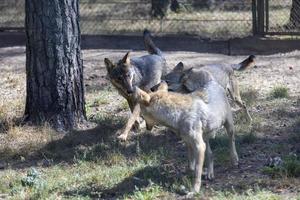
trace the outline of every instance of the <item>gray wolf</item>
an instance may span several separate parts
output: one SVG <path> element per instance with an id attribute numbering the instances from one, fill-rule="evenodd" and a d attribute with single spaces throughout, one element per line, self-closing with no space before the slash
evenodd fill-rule
<path id="1" fill-rule="evenodd" d="M 188 150 L 189 168 L 194 171 L 194 181 L 191 195 L 192 193 L 200 191 L 202 170 L 204 161 L 205 153 L 206 151 L 208 172 L 207 176 L 210 180 L 214 177 L 213 164 L 213 157 L 209 142 L 209 138 L 214 137 L 217 130 L 223 126 L 225 127 L 230 139 L 230 150 L 231 160 L 234 165 L 238 165 L 238 157 L 235 145 L 234 128 L 232 114 L 224 88 L 217 82 L 214 79 L 209 72 L 204 71 L 202 75 L 206 77 L 207 82 L 201 89 L 188 94 L 184 94 L 168 91 L 168 85 L 165 83 L 160 84 L 157 91 L 148 93 L 138 88 L 137 87 L 134 94 L 141 107 L 141 113 L 147 124 L 147 128 L 150 129 L 155 125 L 163 125 L 169 128 L 174 132 L 179 135 L 186 144 Z"/>
<path id="2" fill-rule="evenodd" d="M 184 69 L 184 66 L 182 62 L 178 63 L 173 70 L 164 77 L 164 80 L 169 84 L 169 90 L 184 93 L 189 93 L 201 88 L 206 84 L 207 80 L 206 81 L 207 76 L 202 72 L 209 72 L 212 76 L 229 94 L 231 98 L 237 105 L 243 109 L 246 114 L 248 121 L 252 122 L 252 119 L 247 108 L 245 104 L 242 100 L 240 94 L 238 83 L 234 75 L 234 70 L 240 71 L 244 70 L 254 65 L 254 61 L 255 57 L 254 55 L 250 55 L 247 59 L 238 64 L 227 65 L 223 64 L 212 64 L 200 66 L 200 68 L 194 68 Z"/>
<path id="3" fill-rule="evenodd" d="M 139 106 L 133 97 L 132 99 L 133 88 L 137 86 L 146 91 L 148 91 L 154 86 L 161 82 L 161 78 L 165 73 L 166 65 L 166 61 L 161 51 L 154 43 L 151 38 L 150 32 L 146 29 L 143 34 L 144 42 L 146 48 L 149 54 L 141 57 L 136 57 L 130 58 L 129 52 L 120 60 L 116 64 L 107 58 L 103 59 L 107 70 L 107 75 L 109 79 L 112 84 L 118 91 L 127 101 L 131 110 L 132 114 L 135 116 L 139 116 L 140 110 Z M 138 117 L 132 117 L 136 119 L 131 121 L 132 118 L 129 119 L 125 127 L 123 132 L 127 133 L 119 136 L 120 139 L 126 140 L 128 133 Z"/>

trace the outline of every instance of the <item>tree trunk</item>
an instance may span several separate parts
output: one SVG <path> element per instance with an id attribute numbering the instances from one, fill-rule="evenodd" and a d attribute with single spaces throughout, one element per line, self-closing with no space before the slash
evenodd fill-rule
<path id="1" fill-rule="evenodd" d="M 296 28 L 300 28 L 300 0 L 293 0 L 292 2 L 292 6 L 290 14 L 290 17 L 289 28 L 293 29 Z"/>
<path id="2" fill-rule="evenodd" d="M 161 19 L 165 17 L 166 15 L 171 2 L 170 0 L 152 0 L 151 3 L 152 6 L 151 11 L 151 16 L 156 18 L 160 18 Z"/>
<path id="3" fill-rule="evenodd" d="M 81 43 L 79 21 L 79 0 L 26 0 L 25 4 L 26 14 L 26 60 L 27 90 L 25 113 L 25 119 L 34 124 L 40 124 L 48 121 L 55 129 L 67 131 L 75 127 L 86 120 L 84 93 L 83 74 L 83 68 L 80 44 Z"/>
<path id="4" fill-rule="evenodd" d="M 179 13 L 181 9 L 181 6 L 179 2 L 177 1 L 179 0 L 171 0 L 170 10 L 176 13 Z"/>

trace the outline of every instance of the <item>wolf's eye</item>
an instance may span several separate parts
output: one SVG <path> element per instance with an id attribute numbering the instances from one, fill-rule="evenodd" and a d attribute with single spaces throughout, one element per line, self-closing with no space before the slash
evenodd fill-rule
<path id="1" fill-rule="evenodd" d="M 117 78 L 120 82 L 122 79 L 122 77 L 120 76 Z"/>

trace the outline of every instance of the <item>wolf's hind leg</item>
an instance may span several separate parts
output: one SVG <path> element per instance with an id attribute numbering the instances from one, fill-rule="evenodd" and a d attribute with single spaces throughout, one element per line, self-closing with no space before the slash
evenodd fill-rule
<path id="1" fill-rule="evenodd" d="M 231 76 L 230 83 L 230 88 L 229 86 L 228 91 L 231 97 L 236 104 L 241 108 L 242 108 L 245 113 L 247 117 L 247 119 L 250 123 L 252 122 L 252 118 L 245 104 L 242 100 L 240 94 L 239 87 L 236 79 L 232 77 Z"/>
<path id="2" fill-rule="evenodd" d="M 230 151 L 231 161 L 234 166 L 238 166 L 239 162 L 238 164 L 239 160 L 238 155 L 236 150 L 235 141 L 234 124 L 233 125 L 232 115 L 230 115 L 226 120 L 225 124 L 224 125 L 226 129 L 226 131 L 228 135 L 230 140 L 229 142 L 230 147 Z"/>

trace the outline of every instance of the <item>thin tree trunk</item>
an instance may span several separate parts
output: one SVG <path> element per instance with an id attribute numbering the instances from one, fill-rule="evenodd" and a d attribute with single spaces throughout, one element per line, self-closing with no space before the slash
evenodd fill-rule
<path id="1" fill-rule="evenodd" d="M 293 0 L 292 2 L 292 6 L 290 14 L 290 20 L 288 29 L 289 28 L 300 28 L 300 0 Z"/>
<path id="2" fill-rule="evenodd" d="M 27 86 L 27 92 L 25 114 L 26 119 L 34 124 L 39 124 L 48 122 L 59 130 L 70 130 L 86 120 L 83 77 L 83 68 L 80 45 L 81 41 L 79 23 L 79 0 L 26 0 L 25 4 L 26 14 L 26 20 L 25 24 L 27 41 L 26 46 L 26 64 Z"/>

